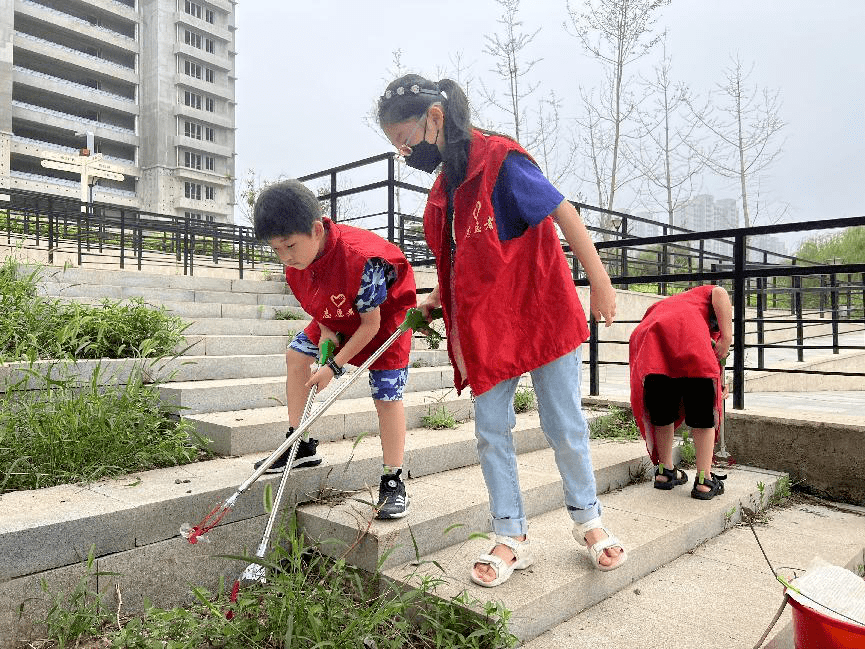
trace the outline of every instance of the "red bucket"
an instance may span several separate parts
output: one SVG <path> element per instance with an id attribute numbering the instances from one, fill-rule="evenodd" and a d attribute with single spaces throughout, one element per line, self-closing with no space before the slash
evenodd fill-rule
<path id="1" fill-rule="evenodd" d="M 815 610 L 800 603 L 791 597 L 789 601 L 792 608 L 792 614 L 794 630 L 795 649 L 865 649 L 865 626 L 855 624 L 829 617 Z"/>

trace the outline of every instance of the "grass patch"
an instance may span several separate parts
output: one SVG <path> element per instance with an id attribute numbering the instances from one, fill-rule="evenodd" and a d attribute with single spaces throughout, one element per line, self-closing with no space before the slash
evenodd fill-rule
<path id="1" fill-rule="evenodd" d="M 423 427 L 436 430 L 448 429 L 452 429 L 456 427 L 458 422 L 454 416 L 448 412 L 445 406 L 441 405 L 435 408 L 430 408 L 429 412 L 421 418 L 421 423 Z"/>
<path id="2" fill-rule="evenodd" d="M 148 604 L 143 615 L 122 621 L 115 611 L 109 611 L 100 595 L 85 586 L 93 575 L 92 560 L 87 563 L 86 573 L 70 597 L 52 596 L 53 606 L 44 623 L 50 643 L 43 647 L 84 647 L 201 649 L 207 647 L 273 649 L 288 647 L 321 647 L 370 649 L 463 649 L 503 649 L 514 646 L 517 639 L 506 630 L 509 613 L 494 602 L 483 607 L 465 593 L 451 601 L 432 596 L 437 580 L 425 579 L 414 589 L 381 589 L 380 575 L 367 575 L 347 565 L 343 560 L 329 559 L 305 544 L 292 519 L 288 530 L 279 529 L 274 549 L 263 562 L 268 572 L 267 583 L 241 588 L 236 603 L 231 603 L 225 588 L 216 593 L 194 587 L 195 603 L 185 608 L 162 609 Z M 250 557 L 234 557 L 246 565 Z M 469 605 L 483 613 L 469 611 Z"/>
<path id="3" fill-rule="evenodd" d="M 0 266 L 0 361 L 30 361 L 30 365 L 0 387 L 0 493 L 111 477 L 159 467 L 190 463 L 206 455 L 198 446 L 204 442 L 192 427 L 162 406 L 157 389 L 140 364 L 123 384 L 97 367 L 84 384 L 69 371 L 57 374 L 57 366 L 35 371 L 32 364 L 39 359 L 66 360 L 136 358 L 163 358 L 173 354 L 182 341 L 185 325 L 181 319 L 167 314 L 165 308 L 153 308 L 136 299 L 130 305 L 106 300 L 99 307 L 45 298 L 38 295 L 39 270 L 23 272 L 11 257 Z"/>
<path id="4" fill-rule="evenodd" d="M 535 409 L 536 405 L 534 390 L 531 388 L 518 388 L 515 393 L 514 398 L 514 411 L 517 413 L 523 413 Z"/>
<path id="5" fill-rule="evenodd" d="M 689 431 L 686 429 L 681 430 L 681 438 L 680 451 L 681 453 L 679 465 L 677 466 L 687 468 L 696 466 L 696 453 L 694 443 Z"/>
<path id="6" fill-rule="evenodd" d="M 40 488 L 81 481 L 87 482 L 153 468 L 190 463 L 206 455 L 201 448 L 205 443 L 191 425 L 164 410 L 155 387 L 145 383 L 141 370 L 133 372 L 126 384 L 103 381 L 100 371 L 96 369 L 87 384 L 79 387 L 74 379 L 47 378 L 35 372 L 27 372 L 32 390 L 25 386 L 27 378 L 6 387 L 0 398 L 0 492 Z"/>
<path id="7" fill-rule="evenodd" d="M 155 308 L 136 298 L 125 304 L 116 301 L 106 300 L 96 306 L 50 299 L 36 294 L 41 270 L 22 272 L 13 259 L 8 258 L 0 268 L 0 361 L 48 359 L 87 359 L 143 357 L 158 357 L 172 354 L 184 339 L 183 332 L 187 326 L 179 317 L 169 315 L 163 307 Z"/>
<path id="8" fill-rule="evenodd" d="M 298 313 L 290 308 L 283 308 L 281 309 L 276 309 L 273 318 L 276 320 L 301 320 L 305 319 L 305 316 Z"/>
<path id="9" fill-rule="evenodd" d="M 634 441 L 640 439 L 640 433 L 630 409 L 611 406 L 608 413 L 592 420 L 589 425 L 590 438 L 618 441 Z"/>

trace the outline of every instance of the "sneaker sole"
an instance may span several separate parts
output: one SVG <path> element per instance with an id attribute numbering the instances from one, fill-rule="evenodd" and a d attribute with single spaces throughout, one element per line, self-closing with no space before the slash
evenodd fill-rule
<path id="1" fill-rule="evenodd" d="M 407 502 L 404 510 L 400 513 L 391 514 L 380 511 L 376 516 L 376 520 L 390 520 L 399 519 L 405 517 L 409 512 L 409 503 Z"/>

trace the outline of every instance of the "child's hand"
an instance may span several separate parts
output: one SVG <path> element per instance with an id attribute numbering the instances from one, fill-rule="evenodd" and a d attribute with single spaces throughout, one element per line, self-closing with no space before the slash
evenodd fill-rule
<path id="1" fill-rule="evenodd" d="M 322 342 L 329 341 L 333 342 L 335 347 L 340 347 L 339 335 L 324 325 L 318 322 L 320 330 L 320 335 L 319 346 Z"/>
<path id="2" fill-rule="evenodd" d="M 715 343 L 713 348 L 716 356 L 720 362 L 729 356 L 729 348 L 732 341 L 730 337 L 725 337 L 722 335 Z"/>
<path id="3" fill-rule="evenodd" d="M 431 320 L 430 313 L 433 309 L 441 308 L 441 302 L 438 284 L 435 288 L 418 307 L 424 317 L 428 322 Z"/>
<path id="4" fill-rule="evenodd" d="M 316 386 L 318 392 L 323 391 L 328 385 L 334 376 L 333 371 L 329 366 L 325 365 L 318 369 L 305 384 L 306 389 Z"/>
<path id="5" fill-rule="evenodd" d="M 597 321 L 604 320 L 606 327 L 610 327 L 613 323 L 616 312 L 616 292 L 608 278 L 604 281 L 600 281 L 592 282 L 590 288 L 590 311 Z"/>

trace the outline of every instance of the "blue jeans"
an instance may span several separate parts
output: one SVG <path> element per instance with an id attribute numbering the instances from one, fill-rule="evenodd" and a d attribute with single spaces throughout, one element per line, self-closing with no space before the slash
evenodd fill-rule
<path id="1" fill-rule="evenodd" d="M 588 443 L 588 426 L 581 408 L 581 353 L 578 349 L 530 372 L 538 405 L 542 429 L 552 449 L 563 483 L 564 497 L 569 515 L 575 522 L 583 523 L 601 515 L 601 506 L 596 497 L 596 486 Z M 512 402 L 520 377 L 503 381 L 475 398 L 475 430 L 481 467 L 489 494 L 493 529 L 497 535 L 520 536 L 527 533 L 527 524 L 518 477 L 516 455 L 512 434 L 516 421 Z"/>

